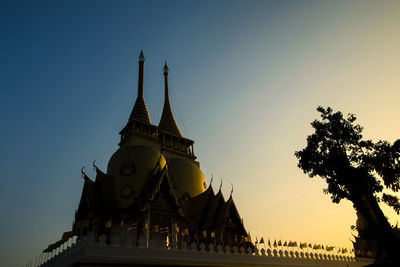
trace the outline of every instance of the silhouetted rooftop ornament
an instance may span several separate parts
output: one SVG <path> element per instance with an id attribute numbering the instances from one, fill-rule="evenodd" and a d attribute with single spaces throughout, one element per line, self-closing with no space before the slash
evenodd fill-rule
<path id="1" fill-rule="evenodd" d="M 163 70 L 165 75 L 166 71 L 168 74 L 169 70 L 169 69 L 167 65 L 167 63 L 165 60 L 165 64 Z"/>
<path id="2" fill-rule="evenodd" d="M 84 170 L 84 166 L 82 166 L 81 171 L 81 176 L 83 179 L 86 175 L 87 176 L 85 172 L 82 170 Z"/>
<path id="3" fill-rule="evenodd" d="M 158 125 L 160 129 L 167 132 L 182 138 L 182 135 L 177 125 L 173 115 L 172 110 L 169 99 L 169 92 L 168 81 L 169 69 L 166 62 L 165 63 L 163 70 L 165 82 L 165 98 L 163 110 L 159 125 Z"/>
<path id="4" fill-rule="evenodd" d="M 93 166 L 93 170 L 96 171 L 97 171 L 98 168 L 95 164 L 96 160 L 94 160 L 92 164 Z"/>
<path id="5" fill-rule="evenodd" d="M 145 61 L 144 55 L 142 49 L 139 56 L 139 61 Z"/>

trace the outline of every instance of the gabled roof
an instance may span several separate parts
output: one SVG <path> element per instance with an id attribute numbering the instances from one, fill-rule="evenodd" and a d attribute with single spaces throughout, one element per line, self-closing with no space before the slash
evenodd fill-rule
<path id="1" fill-rule="evenodd" d="M 171 204 L 175 205 L 177 209 L 178 214 L 183 217 L 185 214 L 182 203 L 181 199 L 177 193 L 170 178 L 168 174 L 167 166 L 165 166 L 162 169 L 158 168 L 154 170 L 154 175 L 152 179 L 148 180 L 148 182 L 145 186 L 148 190 L 144 190 L 140 196 L 139 195 L 141 205 L 141 209 L 143 210 L 147 209 L 157 193 L 159 193 L 163 184 L 171 198 Z"/>
<path id="2" fill-rule="evenodd" d="M 246 232 L 235 204 L 231 195 L 229 199 L 226 202 L 220 189 L 216 196 L 211 186 L 209 186 L 206 191 L 190 200 L 185 209 L 191 221 L 197 226 L 199 230 L 214 231 L 222 231 L 229 221 L 232 221 L 236 228 L 242 235 L 246 235 Z"/>
<path id="3" fill-rule="evenodd" d="M 236 220 L 239 224 L 240 227 L 244 234 L 246 234 L 246 231 L 243 224 L 242 220 L 240 216 L 237 208 L 231 195 L 227 202 L 226 201 L 225 214 L 225 223 L 228 218 L 230 218 Z"/>
<path id="4" fill-rule="evenodd" d="M 185 211 L 188 217 L 190 217 L 193 222 L 198 225 L 201 224 L 201 221 L 204 217 L 207 211 L 207 208 L 211 199 L 215 198 L 215 194 L 211 186 L 209 186 L 204 192 L 197 196 L 191 199 L 190 200 L 185 206 Z"/>
<path id="5" fill-rule="evenodd" d="M 102 201 L 104 206 L 107 208 L 110 208 L 116 205 L 115 200 L 113 197 L 113 190 L 114 192 L 113 183 L 113 177 L 104 173 L 100 169 L 95 166 L 94 165 L 96 172 L 96 179 L 95 181 Z"/>
<path id="6" fill-rule="evenodd" d="M 89 209 L 98 210 L 101 206 L 101 204 L 98 192 L 97 187 L 94 181 L 93 181 L 87 177 L 85 180 L 85 184 L 86 200 L 88 203 L 88 205 Z"/>
<path id="7" fill-rule="evenodd" d="M 224 205 L 225 201 L 222 193 L 220 188 L 218 193 L 214 197 L 210 199 L 207 209 L 206 213 L 203 218 L 202 223 L 202 228 L 203 230 L 207 230 L 211 228 L 214 224 L 216 219 L 217 218 L 219 213 L 221 213 L 223 205 Z"/>
<path id="8" fill-rule="evenodd" d="M 78 221 L 83 220 L 91 216 L 91 212 L 96 212 L 100 210 L 102 205 L 99 194 L 97 188 L 96 183 L 89 178 L 84 172 L 83 175 L 84 180 L 85 180 L 80 201 L 77 212 L 76 213 L 75 220 Z"/>
<path id="9" fill-rule="evenodd" d="M 229 212 L 231 204 L 232 202 L 230 197 L 223 205 L 222 204 L 217 214 L 215 219 L 214 226 L 217 228 L 221 226 L 222 227 L 223 227 L 226 221 L 226 218 L 229 217 Z"/>
<path id="10" fill-rule="evenodd" d="M 109 216 L 116 212 L 118 215 L 119 211 L 116 209 L 115 200 L 113 196 L 114 191 L 113 186 L 113 177 L 104 173 L 94 165 L 96 172 L 96 179 L 94 183 L 85 173 L 84 176 L 85 181 L 80 202 L 75 219 L 77 221 L 86 220 L 89 216 L 89 211 L 95 211 L 98 216 L 106 215 Z M 155 168 L 151 174 L 152 178 L 148 180 L 146 186 L 147 190 L 144 190 L 140 195 L 135 198 L 134 203 L 125 209 L 125 212 L 130 210 L 135 213 L 142 211 L 148 208 L 155 196 L 160 190 L 163 183 L 168 193 L 171 197 L 171 203 L 177 207 L 177 212 L 182 216 L 184 216 L 183 205 L 181 199 L 175 190 L 172 182 L 167 174 L 167 166 L 163 168 Z"/>
<path id="11" fill-rule="evenodd" d="M 157 169 L 155 174 L 152 178 L 148 180 L 147 184 L 144 186 L 148 189 L 143 191 L 140 196 L 142 204 L 142 208 L 145 209 L 147 208 L 149 204 L 154 198 L 155 194 L 159 192 L 160 191 L 160 187 L 166 173 L 166 166 L 163 167 L 165 168 L 161 169 L 162 170 Z"/>

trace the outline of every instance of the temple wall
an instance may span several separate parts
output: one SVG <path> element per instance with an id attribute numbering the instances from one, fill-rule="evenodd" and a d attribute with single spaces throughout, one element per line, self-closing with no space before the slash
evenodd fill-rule
<path id="1" fill-rule="evenodd" d="M 33 265 L 31 262 L 29 266 L 67 267 L 70 266 L 141 266 L 145 265 L 150 266 L 166 266 L 170 265 L 189 266 L 261 266 L 333 266 L 345 266 L 352 267 L 365 266 L 371 264 L 374 260 L 370 258 L 356 258 L 352 256 L 333 255 L 321 253 L 304 253 L 299 250 L 281 249 L 253 250 L 242 247 L 226 247 L 210 245 L 192 243 L 189 245 L 185 243 L 179 248 L 167 247 L 165 242 L 160 241 L 146 242 L 146 240 L 139 240 L 137 247 L 132 237 L 119 234 L 111 236 L 110 242 L 106 244 L 107 236 L 100 236 L 99 240 L 95 242 L 94 234 L 90 233 L 87 239 L 74 242 L 66 242 L 70 245 L 65 246 L 56 253 L 51 253 L 50 257 L 41 255 Z"/>

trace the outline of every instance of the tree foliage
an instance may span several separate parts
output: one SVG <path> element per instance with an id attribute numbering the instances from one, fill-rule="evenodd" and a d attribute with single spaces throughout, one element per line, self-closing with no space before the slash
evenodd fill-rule
<path id="1" fill-rule="evenodd" d="M 381 181 L 382 180 L 385 187 L 395 192 L 400 191 L 400 140 L 398 140 L 392 145 L 386 141 L 379 141 L 375 144 L 370 140 L 363 140 L 362 132 L 363 128 L 359 125 L 355 123 L 357 117 L 353 114 L 349 114 L 345 118 L 341 112 L 334 112 L 329 106 L 328 108 L 318 107 L 317 110 L 321 116 L 321 120 L 314 120 L 311 124 L 315 131 L 313 134 L 307 137 L 307 146 L 302 150 L 295 152 L 295 156 L 299 159 L 298 167 L 311 177 L 319 176 L 326 179 L 328 186 L 323 193 L 330 194 L 333 202 L 338 203 L 344 198 L 353 201 L 355 192 L 363 192 L 373 194 L 379 199 L 376 193 L 382 192 L 383 188 Z M 398 197 L 384 193 L 382 200 L 384 201 L 398 212 L 400 211 L 400 203 Z"/>
<path id="2" fill-rule="evenodd" d="M 311 177 L 318 176 L 326 180 L 327 186 L 323 193 L 330 194 L 333 202 L 338 204 L 343 198 L 351 201 L 354 207 L 364 218 L 367 222 L 378 243 L 379 248 L 387 254 L 396 257 L 397 253 L 393 247 L 399 248 L 398 244 L 400 240 L 394 239 L 391 227 L 378 204 L 381 200 L 393 208 L 399 215 L 400 211 L 400 200 L 395 194 L 400 191 L 400 139 L 391 144 L 387 141 L 379 141 L 375 143 L 370 140 L 363 140 L 362 132 L 363 128 L 356 123 L 356 116 L 350 113 L 345 117 L 340 111 L 335 112 L 330 108 L 317 107 L 321 120 L 314 120 L 311 124 L 315 132 L 307 137 L 307 146 L 302 150 L 296 151 L 295 155 L 298 159 L 298 167 Z M 391 193 L 380 194 L 385 186 Z"/>

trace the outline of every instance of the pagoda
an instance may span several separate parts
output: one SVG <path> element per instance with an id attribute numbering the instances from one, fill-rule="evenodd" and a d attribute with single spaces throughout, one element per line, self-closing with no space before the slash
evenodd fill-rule
<path id="1" fill-rule="evenodd" d="M 158 126 L 152 124 L 143 94 L 144 88 L 144 72 L 145 58 L 141 51 L 138 62 L 139 66 L 138 89 L 137 97 L 127 123 L 120 133 L 119 147 L 109 160 L 106 173 L 93 164 L 97 174 L 93 181 L 82 169 L 84 180 L 82 193 L 72 230 L 64 233 L 61 240 L 48 246 L 49 251 L 72 236 L 76 236 L 78 240 L 87 238 L 87 232 L 93 233 L 96 240 L 101 236 L 107 236 L 105 242 L 110 243 L 112 233 L 123 233 L 130 236 L 134 246 L 149 247 L 179 247 L 185 242 L 209 243 L 253 246 L 246 231 L 231 194 L 226 201 L 220 189 L 216 194 L 211 186 L 207 187 L 206 180 L 194 153 L 194 141 L 183 136 L 174 118 L 169 98 L 169 88 L 168 81 L 169 69 L 166 62 L 163 69 L 165 97 L 163 111 Z"/>

